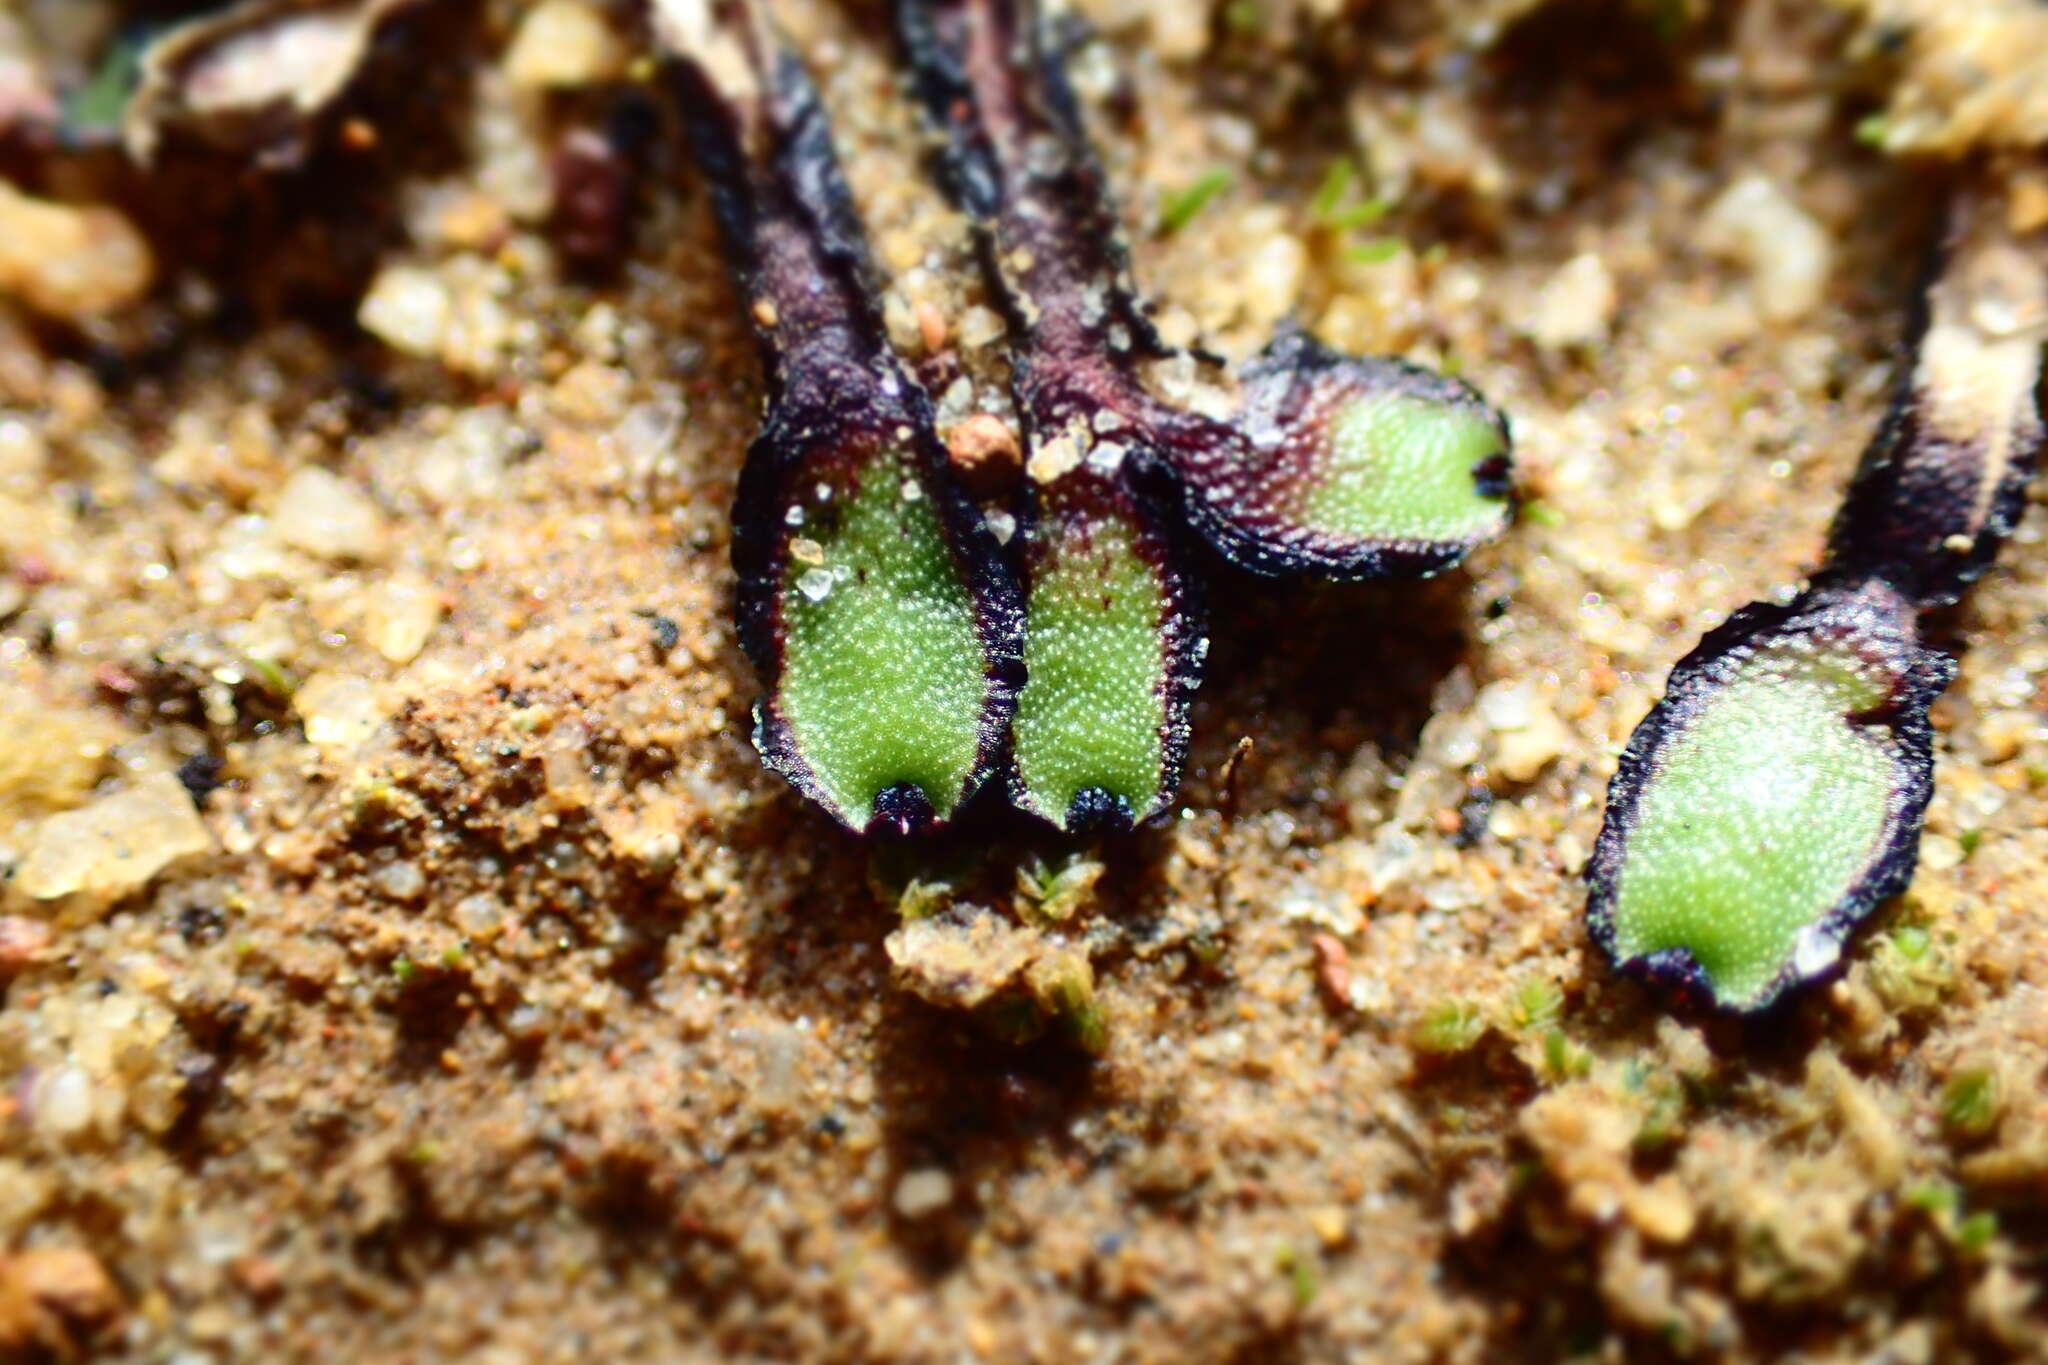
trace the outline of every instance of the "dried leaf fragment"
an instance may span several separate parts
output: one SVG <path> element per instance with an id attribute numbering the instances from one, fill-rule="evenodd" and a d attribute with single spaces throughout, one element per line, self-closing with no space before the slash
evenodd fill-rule
<path id="1" fill-rule="evenodd" d="M 222 13 L 201 16 L 176 28 L 153 44 L 144 55 L 140 82 L 128 104 L 122 135 L 132 158 L 148 165 L 167 136 L 182 132 L 221 149 L 252 155 L 267 166 L 291 166 L 304 155 L 315 119 L 348 89 L 366 60 L 379 33 L 393 18 L 434 0 L 246 0 Z"/>

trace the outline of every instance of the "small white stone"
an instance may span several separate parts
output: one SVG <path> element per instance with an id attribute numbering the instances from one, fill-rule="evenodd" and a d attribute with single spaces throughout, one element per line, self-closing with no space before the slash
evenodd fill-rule
<path id="1" fill-rule="evenodd" d="M 377 867 L 370 875 L 370 879 L 380 893 L 390 899 L 402 902 L 416 901 L 424 892 L 426 883 L 424 874 L 416 863 L 402 860 Z"/>
<path id="2" fill-rule="evenodd" d="M 38 1079 L 33 1094 L 34 1116 L 37 1127 L 50 1137 L 69 1141 L 85 1131 L 93 1116 L 93 1088 L 91 1078 L 81 1067 L 65 1065 L 46 1073 Z"/>
<path id="3" fill-rule="evenodd" d="M 1552 350 L 1575 346 L 1594 346 L 1605 340 L 1619 301 L 1614 281 L 1600 255 L 1587 251 L 1572 258 L 1551 275 L 1538 292 L 1524 330 L 1539 346 Z"/>
<path id="4" fill-rule="evenodd" d="M 949 1173 L 937 1168 L 923 1168 L 906 1174 L 897 1184 L 893 1197 L 894 1207 L 899 1216 L 909 1221 L 919 1221 L 948 1207 L 953 1201 L 953 1183 Z"/>
<path id="5" fill-rule="evenodd" d="M 387 548 L 389 531 L 385 516 L 372 500 L 353 484 L 321 468 L 310 465 L 294 473 L 279 494 L 270 519 L 270 535 L 280 543 L 321 558 L 371 560 L 381 558 Z"/>
<path id="6" fill-rule="evenodd" d="M 1831 967 L 1840 955 L 1840 942 L 1819 925 L 1808 925 L 1801 930 L 1795 942 L 1792 965 L 1795 973 L 1802 979 L 1810 979 Z"/>
<path id="7" fill-rule="evenodd" d="M 1753 302 L 1759 315 L 1772 322 L 1792 322 L 1808 314 L 1822 299 L 1832 266 L 1832 245 L 1827 232 L 1772 180 L 1754 172 L 1733 183 L 1717 197 L 1701 221 L 1697 239 L 1703 247 L 1746 266 L 1751 273 Z"/>
<path id="8" fill-rule="evenodd" d="M 1293 310 L 1298 302 L 1308 263 L 1308 252 L 1300 239 L 1288 233 L 1279 232 L 1263 240 L 1232 274 L 1241 282 L 1243 304 L 1255 325 L 1269 327 Z"/>
<path id="9" fill-rule="evenodd" d="M 836 582 L 834 575 L 828 570 L 820 568 L 814 568 L 808 570 L 799 577 L 797 585 L 803 596 L 814 603 L 824 601 L 830 594 Z"/>
<path id="10" fill-rule="evenodd" d="M 213 848 L 212 836 L 198 815 L 185 788 L 169 773 L 157 773 L 141 778 L 125 790 L 103 797 L 82 809 L 51 816 L 36 831 L 32 843 L 13 881 L 16 888 L 33 899 L 49 900 L 84 892 L 111 899 L 138 889 L 174 860 Z"/>
<path id="11" fill-rule="evenodd" d="M 479 893 L 467 897 L 456 903 L 452 910 L 452 916 L 457 927 L 467 936 L 478 939 L 491 937 L 503 929 L 506 911 L 502 902 L 495 896 L 485 893 Z"/>
<path id="12" fill-rule="evenodd" d="M 981 305 L 975 305 L 965 310 L 959 323 L 959 335 L 961 343 L 969 349 L 976 349 L 990 345 L 1002 337 L 1007 329 L 1002 317 L 993 310 Z"/>
<path id="13" fill-rule="evenodd" d="M 394 664 L 405 664 L 416 658 L 445 613 L 448 605 L 440 590 L 419 576 L 399 573 L 370 593 L 364 609 L 362 636 L 364 642 Z"/>
<path id="14" fill-rule="evenodd" d="M 1926 870 L 1936 872 L 1948 871 L 1960 865 L 1965 857 L 1960 841 L 1946 835 L 1930 833 L 1924 835 L 1919 845 L 1919 865 Z"/>
<path id="15" fill-rule="evenodd" d="M 1028 476 L 1037 484 L 1049 485 L 1079 466 L 1083 462 L 1084 452 L 1073 435 L 1063 433 L 1039 445 L 1032 453 L 1026 465 Z"/>
<path id="16" fill-rule="evenodd" d="M 514 88 L 528 92 L 596 84 L 619 72 L 624 65 L 625 49 L 602 15 L 583 0 L 544 0 L 525 15 L 505 59 L 506 74 Z"/>
<path id="17" fill-rule="evenodd" d="M 303 720 L 307 741 L 329 758 L 345 757 L 360 748 L 384 721 L 388 711 L 375 686 L 365 679 L 333 673 L 317 673 L 306 680 L 293 697 L 293 706 Z"/>
<path id="18" fill-rule="evenodd" d="M 40 313 L 70 321 L 82 321 L 128 307 L 145 293 L 154 279 L 154 262 L 146 241 L 125 217 L 113 210 L 96 206 L 83 208 L 30 198 L 0 180 L 0 297 L 15 297 Z"/>
<path id="19" fill-rule="evenodd" d="M 394 264 L 383 269 L 374 280 L 359 307 L 358 322 L 366 330 L 399 352 L 421 358 L 432 358 L 439 354 L 442 340 L 453 324 L 455 305 L 451 292 L 440 276 L 425 268 Z"/>

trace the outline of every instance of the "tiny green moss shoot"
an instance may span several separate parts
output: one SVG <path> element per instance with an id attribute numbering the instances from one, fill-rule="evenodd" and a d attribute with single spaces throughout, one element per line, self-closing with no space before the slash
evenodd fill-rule
<path id="1" fill-rule="evenodd" d="M 1162 702 L 1166 681 L 1161 641 L 1170 606 L 1155 568 L 1143 557 L 1129 525 L 1095 514 L 1064 517 L 1051 505 L 1040 531 L 1055 538 L 1037 562 L 1028 600 L 1025 654 L 1027 679 L 1019 698 L 1014 724 L 1017 769 L 1027 808 L 1063 827 L 1076 794 L 1098 787 L 1128 803 L 1134 821 L 1147 817 L 1162 799 Z"/>
<path id="2" fill-rule="evenodd" d="M 1627 960 L 1680 948 L 1695 958 L 1720 1002 L 1740 1009 L 1760 1001 L 1801 951 L 1803 933 L 1820 922 L 1869 866 L 1885 830 L 1894 770 L 1882 731 L 1851 719 L 1883 701 L 1885 680 L 1824 648 L 1803 642 L 1758 652 L 1675 740 L 1645 790 L 1621 874 L 1614 923 L 1616 956 Z"/>
<path id="3" fill-rule="evenodd" d="M 1483 492 L 1473 467 L 1506 449 L 1499 431 L 1483 412 L 1396 394 L 1359 397 L 1336 413 L 1330 427 L 1331 460 L 1302 495 L 1301 519 L 1318 529 L 1355 538 L 1425 541 L 1463 541 L 1498 527 L 1506 515 L 1506 498 Z"/>
<path id="4" fill-rule="evenodd" d="M 888 449 L 828 490 L 828 499 L 806 498 L 807 519 L 794 530 L 793 545 L 808 541 L 817 551 L 791 555 L 782 585 L 787 657 L 778 704 L 800 750 L 829 799 L 857 828 L 868 823 L 877 795 L 903 781 L 921 789 L 940 818 L 950 816 L 974 774 L 987 681 L 972 597 L 910 454 Z"/>

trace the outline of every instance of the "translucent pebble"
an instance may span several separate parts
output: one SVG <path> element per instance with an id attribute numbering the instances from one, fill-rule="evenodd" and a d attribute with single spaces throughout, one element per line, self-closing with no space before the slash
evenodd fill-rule
<path id="1" fill-rule="evenodd" d="M 836 579 L 828 569 L 814 568 L 807 571 L 799 577 L 797 584 L 799 591 L 811 602 L 820 602 L 826 599 L 833 589 Z"/>
<path id="2" fill-rule="evenodd" d="M 213 840 L 184 788 L 170 774 L 154 774 L 137 780 L 133 786 L 80 809 L 51 817 L 40 826 L 14 878 L 14 888 L 35 899 L 48 900 L 83 892 L 113 899 L 138 889 L 174 860 L 212 848 Z"/>
<path id="3" fill-rule="evenodd" d="M 951 1177 L 943 1170 L 936 1168 L 924 1168 L 906 1174 L 897 1184 L 892 1201 L 899 1216 L 909 1221 L 917 1221 L 943 1210 L 953 1201 L 954 1193 Z"/>
<path id="4" fill-rule="evenodd" d="M 84 1131 L 92 1117 L 92 1082 L 84 1070 L 74 1066 L 61 1066 L 43 1076 L 36 1088 L 34 1099 L 35 1122 L 40 1129 L 54 1139 L 69 1139 Z"/>
<path id="5" fill-rule="evenodd" d="M 410 861 L 399 861 L 379 867 L 371 873 L 371 880 L 383 895 L 394 900 L 406 902 L 415 900 L 425 891 L 425 875 L 417 864 Z"/>

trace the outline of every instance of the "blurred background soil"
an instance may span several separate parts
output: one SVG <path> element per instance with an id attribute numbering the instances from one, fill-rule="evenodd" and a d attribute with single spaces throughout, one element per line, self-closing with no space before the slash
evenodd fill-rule
<path id="1" fill-rule="evenodd" d="M 746 740 L 754 683 L 731 638 L 727 504 L 761 396 L 751 339 L 720 262 L 708 204 L 623 7 L 592 0 L 387 5 L 333 104 L 253 133 L 162 112 L 147 170 L 111 142 L 62 148 L 6 136 L 18 112 L 103 70 L 109 33 L 177 6 L 17 0 L 1 14 L 0 378 L 0 1360 L 219 1361 L 1953 1361 L 2039 1353 L 2048 1237 L 2048 516 L 2034 504 L 1995 569 L 1944 623 L 1963 672 L 1937 709 L 1939 777 L 1915 886 L 1859 936 L 1842 979 L 1753 1024 L 1666 1007 L 1591 951 L 1580 878 L 1618 751 L 1674 660 L 1737 605 L 1794 591 L 1880 412 L 1946 178 L 2048 136 L 2048 11 L 2035 4 L 1648 0 L 1081 0 L 1096 35 L 1073 65 L 1165 334 L 1240 359 L 1292 313 L 1337 345 L 1456 369 L 1511 414 L 1528 502 L 1510 536 L 1430 584 L 1328 588 L 1215 576 L 1213 650 L 1182 807 L 1163 828 L 1075 849 L 991 801 L 945 841 L 883 856 L 845 835 L 761 769 Z M 1008 412 L 1001 320 L 980 286 L 965 225 L 934 189 L 877 4 L 777 0 L 822 87 L 885 285 L 885 319 L 952 422 Z M 983 977 L 1056 952 L 1092 971 L 1100 1053 L 953 1006 L 1006 988 Z M 2018 159 L 2009 211 L 2048 218 L 2048 176 Z"/>

